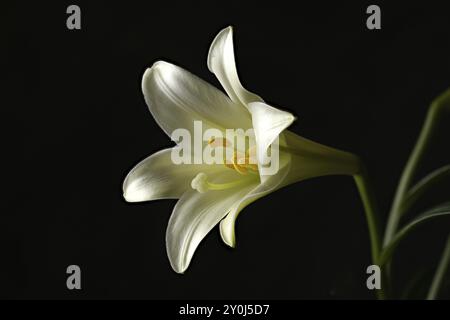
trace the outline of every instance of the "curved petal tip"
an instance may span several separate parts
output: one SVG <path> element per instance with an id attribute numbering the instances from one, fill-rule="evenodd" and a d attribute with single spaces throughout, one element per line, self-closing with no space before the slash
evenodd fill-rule
<path id="1" fill-rule="evenodd" d="M 230 40 L 232 44 L 233 27 L 232 26 L 228 26 L 220 31 L 216 36 L 212 42 L 209 49 L 208 54 L 207 62 L 207 66 L 210 71 L 210 72 L 215 73 L 213 65 L 213 59 L 218 58 L 220 58 L 215 56 L 217 55 L 216 54 L 221 52 L 225 43 L 227 41 L 228 37 L 232 37 L 231 38 Z M 218 47 L 222 48 L 219 52 L 215 53 L 214 52 Z M 224 41 L 224 44 L 219 42 Z"/>
<path id="2" fill-rule="evenodd" d="M 245 105 L 250 102 L 257 101 L 263 101 L 263 99 L 257 95 L 245 89 L 242 85 L 239 79 L 235 61 L 233 39 L 233 28 L 230 26 L 220 31 L 214 39 L 211 45 L 208 53 L 207 64 L 209 70 L 214 73 L 232 101 Z"/>
<path id="3" fill-rule="evenodd" d="M 225 219 L 221 221 L 219 231 L 220 229 L 220 234 L 222 239 L 225 244 L 232 248 L 236 248 L 236 241 L 234 231 L 234 223 L 233 221 L 233 225 L 224 222 L 226 218 Z"/>

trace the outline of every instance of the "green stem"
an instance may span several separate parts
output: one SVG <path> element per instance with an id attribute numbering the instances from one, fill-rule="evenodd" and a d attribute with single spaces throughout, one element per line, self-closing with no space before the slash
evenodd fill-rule
<path id="1" fill-rule="evenodd" d="M 381 241 L 379 223 L 379 212 L 375 197 L 365 168 L 361 164 L 361 168 L 359 172 L 353 176 L 361 198 L 364 208 L 369 231 L 371 248 L 372 263 L 378 265 L 379 257 L 380 257 Z M 377 290 L 377 295 L 379 299 L 386 299 L 385 291 L 386 292 L 385 288 L 387 283 L 384 279 L 384 272 L 382 272 L 382 285 L 380 290 Z"/>
<path id="2" fill-rule="evenodd" d="M 361 172 L 361 173 L 354 175 L 354 178 L 364 206 L 370 237 L 371 245 L 372 259 L 373 263 L 377 263 L 379 257 L 380 251 L 380 245 L 379 228 L 377 208 L 376 205 L 372 190 L 371 190 L 367 175 L 365 172 Z"/>
<path id="3" fill-rule="evenodd" d="M 404 198 L 410 187 L 418 166 L 428 148 L 431 139 L 435 131 L 437 121 L 442 110 L 446 108 L 450 109 L 450 88 L 433 101 L 428 111 L 427 116 L 418 139 L 409 159 L 405 167 L 399 182 L 390 212 L 384 237 L 383 245 L 387 246 L 395 235 L 402 213 L 402 205 Z"/>
<path id="4" fill-rule="evenodd" d="M 436 299 L 443 281 L 450 262 L 450 235 L 449 235 L 439 264 L 437 268 L 436 272 L 434 276 L 433 281 L 430 288 L 427 296 L 427 300 L 432 300 Z"/>

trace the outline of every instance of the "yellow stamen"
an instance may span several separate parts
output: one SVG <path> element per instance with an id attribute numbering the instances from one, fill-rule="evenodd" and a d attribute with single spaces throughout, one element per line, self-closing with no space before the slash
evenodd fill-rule
<path id="1" fill-rule="evenodd" d="M 225 162 L 225 166 L 229 168 L 234 170 L 234 166 L 235 165 L 231 164 Z"/>
<path id="2" fill-rule="evenodd" d="M 256 164 L 250 163 L 250 161 L 249 150 L 246 150 L 245 157 L 241 157 L 236 160 L 238 166 L 239 164 L 240 168 L 243 168 L 248 169 L 252 171 L 258 171 L 258 167 Z"/>
<path id="3" fill-rule="evenodd" d="M 236 171 L 241 174 L 247 174 L 247 171 L 245 167 L 237 163 L 237 154 L 235 151 L 233 155 L 232 162 L 233 166 Z"/>
<path id="4" fill-rule="evenodd" d="M 225 148 L 231 146 L 231 144 L 228 140 L 223 138 L 219 138 L 211 137 L 208 141 L 208 145 L 209 145 L 212 147 L 221 147 Z"/>
<path id="5" fill-rule="evenodd" d="M 224 165 L 228 168 L 236 170 L 239 173 L 244 175 L 248 173 L 253 173 L 258 172 L 258 165 L 250 163 L 250 159 L 254 157 L 255 149 L 254 147 L 246 149 L 244 157 L 238 157 L 237 150 L 233 150 L 233 155 L 231 161 L 227 161 L 226 156 L 226 150 L 223 151 L 224 156 L 223 161 L 224 159 Z M 208 145 L 214 148 L 220 147 L 225 149 L 226 148 L 232 147 L 232 143 L 228 140 L 223 138 L 217 138 L 213 137 L 208 140 Z M 244 161 L 241 160 L 244 159 Z"/>

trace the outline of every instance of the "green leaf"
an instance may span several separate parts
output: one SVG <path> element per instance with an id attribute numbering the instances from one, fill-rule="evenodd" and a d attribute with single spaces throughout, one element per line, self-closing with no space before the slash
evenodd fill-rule
<path id="1" fill-rule="evenodd" d="M 428 149 L 437 129 L 438 125 L 442 118 L 442 114 L 450 111 L 450 88 L 433 100 L 428 110 L 426 118 L 419 136 L 412 152 L 407 162 L 402 174 L 396 191 L 391 209 L 389 214 L 383 241 L 385 246 L 389 245 L 392 241 L 398 227 L 402 213 L 402 205 L 405 197 L 412 183 L 412 181 L 417 171 L 417 169 Z"/>
<path id="2" fill-rule="evenodd" d="M 396 234 L 392 240 L 383 250 L 380 256 L 378 263 L 381 266 L 385 264 L 390 258 L 398 245 L 410 232 L 423 223 L 429 220 L 434 218 L 443 216 L 450 215 L 450 201 L 439 206 L 432 208 L 416 218 L 400 230 Z"/>
<path id="3" fill-rule="evenodd" d="M 417 200 L 428 190 L 450 176 L 450 164 L 449 164 L 435 170 L 426 176 L 413 186 L 408 192 L 402 204 L 401 208 L 402 214 L 412 207 Z"/>
<path id="4" fill-rule="evenodd" d="M 449 112 L 450 110 L 450 88 L 449 88 L 434 100 L 431 106 L 431 108 L 439 111 L 441 110 L 445 112 Z"/>
<path id="5" fill-rule="evenodd" d="M 447 272 L 449 263 L 450 263 L 450 235 L 449 235 L 440 261 L 435 273 L 432 284 L 429 290 L 427 297 L 428 300 L 433 300 L 437 298 L 439 292 L 442 285 L 442 283 Z"/>

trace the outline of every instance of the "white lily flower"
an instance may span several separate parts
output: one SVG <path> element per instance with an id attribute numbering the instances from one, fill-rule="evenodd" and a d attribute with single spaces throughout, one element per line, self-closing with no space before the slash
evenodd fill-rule
<path id="1" fill-rule="evenodd" d="M 187 71 L 169 63 L 160 61 L 145 71 L 142 82 L 142 88 L 145 100 L 153 116 L 162 129 L 170 136 L 175 129 L 185 128 L 193 133 L 194 121 L 202 121 L 205 127 L 218 129 L 222 131 L 229 128 L 254 129 L 258 162 L 257 166 L 235 163 L 231 165 L 215 164 L 174 164 L 171 160 L 171 149 L 165 149 L 154 154 L 137 164 L 126 177 L 123 186 L 124 198 L 130 202 L 134 202 L 173 198 L 179 199 L 173 211 L 168 224 L 166 235 L 167 252 L 172 268 L 179 273 L 183 273 L 187 268 L 198 245 L 213 227 L 220 222 L 220 231 L 223 241 L 231 247 L 235 247 L 235 222 L 241 210 L 250 203 L 286 185 L 313 177 L 338 174 L 353 175 L 359 170 L 359 161 L 354 155 L 318 144 L 285 130 L 295 119 L 293 115 L 268 105 L 257 95 L 248 91 L 242 86 L 238 77 L 234 56 L 232 28 L 228 27 L 220 32 L 214 40 L 209 51 L 207 64 L 210 71 L 215 74 L 228 95 Z M 268 148 L 277 138 L 280 142 L 280 159 L 278 173 L 271 175 L 263 175 L 259 169 Z"/>

